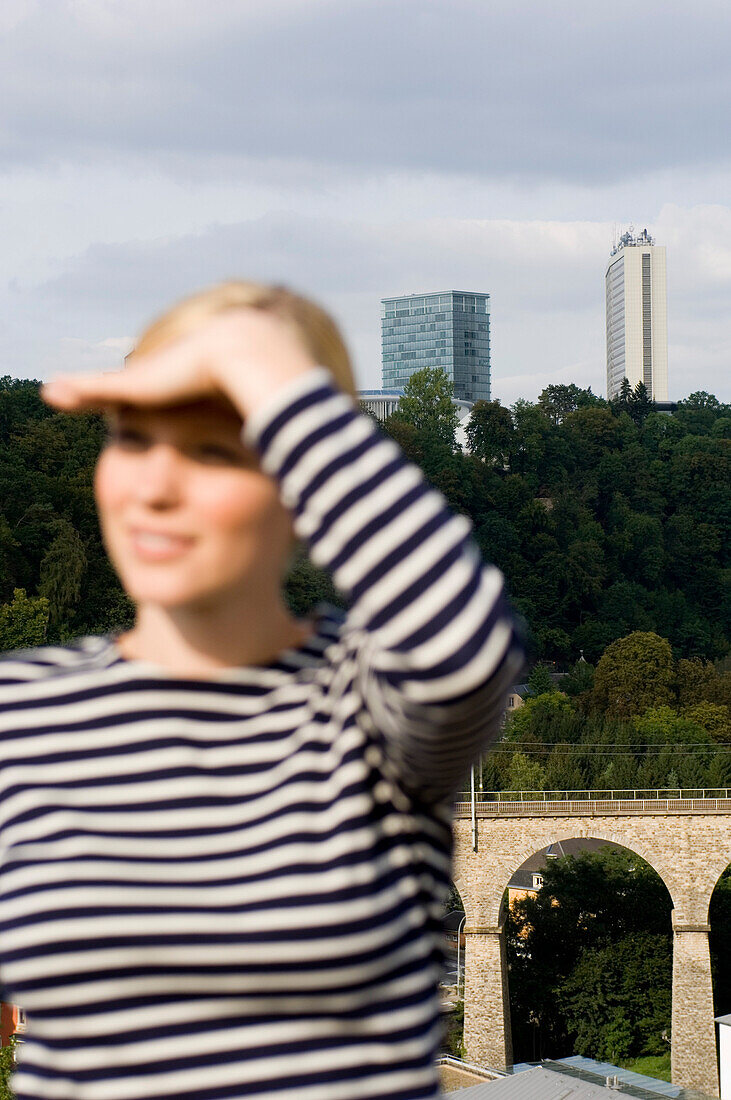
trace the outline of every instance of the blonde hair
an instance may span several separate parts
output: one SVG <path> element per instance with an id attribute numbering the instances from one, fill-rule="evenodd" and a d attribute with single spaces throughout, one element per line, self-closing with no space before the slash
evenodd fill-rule
<path id="1" fill-rule="evenodd" d="M 237 280 L 232 280 L 214 286 L 183 299 L 151 323 L 144 331 L 127 359 L 152 351 L 189 333 L 206 320 L 229 309 L 250 308 L 271 312 L 296 327 L 306 347 L 317 363 L 330 371 L 338 387 L 353 397 L 358 396 L 350 357 L 337 325 L 327 312 L 310 300 L 284 287 Z"/>

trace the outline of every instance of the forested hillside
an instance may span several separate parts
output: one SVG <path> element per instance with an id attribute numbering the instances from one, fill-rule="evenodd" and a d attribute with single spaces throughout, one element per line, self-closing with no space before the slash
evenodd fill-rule
<path id="1" fill-rule="evenodd" d="M 38 383 L 0 378 L 0 605 L 0 649 L 9 649 L 82 634 L 104 632 L 129 623 L 131 609 L 104 554 L 98 529 L 92 484 L 94 465 L 106 433 L 101 416 L 66 416 L 51 411 L 38 398 Z"/>
<path id="2" fill-rule="evenodd" d="M 467 430 L 473 454 L 455 452 L 446 404 L 436 398 L 440 380 L 428 369 L 411 379 L 412 404 L 402 405 L 387 427 L 456 507 L 473 518 L 479 548 L 505 571 L 513 598 L 529 624 L 537 656 L 561 662 L 584 656 L 593 663 L 610 642 L 635 630 L 653 631 L 668 639 L 678 655 L 718 658 L 728 653 L 731 613 L 729 562 L 731 518 L 731 410 L 706 393 L 694 393 L 671 414 L 654 412 L 641 384 L 635 394 L 627 388 L 613 406 L 576 386 L 549 386 L 535 404 L 519 400 L 510 411 L 496 402 L 478 402 Z"/>
<path id="3" fill-rule="evenodd" d="M 482 778 L 485 791 L 533 791 L 731 788 L 731 669 L 697 658 L 675 658 L 668 641 L 651 632 L 635 632 L 609 645 L 595 668 L 581 660 L 558 685 L 553 685 L 545 668 L 537 665 L 529 682 L 529 698 L 506 719 L 502 738 L 484 761 Z"/>
<path id="4" fill-rule="evenodd" d="M 513 600 L 526 619 L 535 656 L 569 667 L 582 653 L 594 663 L 609 644 L 635 630 L 653 631 L 670 641 L 676 657 L 723 658 L 729 648 L 729 568 L 731 410 L 706 393 L 693 394 L 671 415 L 654 412 L 644 392 L 627 392 L 612 406 L 576 386 L 549 386 L 535 404 L 520 400 L 510 411 L 496 402 L 476 404 L 468 430 L 472 453 L 461 452 L 454 442 L 455 423 L 445 375 L 427 369 L 412 377 L 408 397 L 386 427 L 455 506 L 472 518 L 481 551 L 505 571 Z M 104 557 L 96 523 L 92 487 L 93 464 L 105 434 L 102 419 L 95 416 L 65 417 L 41 404 L 35 383 L 5 378 L 0 388 L 0 649 L 114 629 L 129 621 L 130 608 Z M 333 595 L 329 583 L 300 557 L 288 585 L 291 602 L 299 613 L 315 600 Z"/>

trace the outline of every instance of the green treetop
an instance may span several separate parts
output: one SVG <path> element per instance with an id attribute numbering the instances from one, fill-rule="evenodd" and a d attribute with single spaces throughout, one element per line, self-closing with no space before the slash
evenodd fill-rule
<path id="1" fill-rule="evenodd" d="M 674 666 L 672 650 L 667 640 L 650 631 L 636 631 L 608 646 L 597 665 L 594 678 L 593 697 L 594 705 L 608 715 L 620 718 L 643 714 L 648 708 L 670 703 L 673 698 Z"/>
<path id="2" fill-rule="evenodd" d="M 426 367 L 416 371 L 409 377 L 394 417 L 421 431 L 434 435 L 452 447 L 455 447 L 455 432 L 458 422 L 458 414 L 453 402 L 454 388 L 446 373 L 440 368 Z"/>

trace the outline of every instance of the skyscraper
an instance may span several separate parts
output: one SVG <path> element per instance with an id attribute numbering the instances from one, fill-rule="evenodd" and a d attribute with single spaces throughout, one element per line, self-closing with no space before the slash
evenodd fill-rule
<path id="1" fill-rule="evenodd" d="M 441 367 L 454 384 L 454 397 L 472 402 L 479 399 L 490 400 L 491 391 L 490 356 L 490 295 L 483 293 L 450 291 L 440 293 L 402 296 L 382 299 L 382 384 L 385 389 L 402 389 L 414 372 L 425 367 Z"/>
<path id="2" fill-rule="evenodd" d="M 607 396 L 610 400 L 619 392 L 623 379 L 627 378 L 633 388 L 642 380 L 652 400 L 668 401 L 666 268 L 666 251 L 664 246 L 657 246 L 646 230 L 635 237 L 631 229 L 622 235 L 612 251 L 606 272 Z"/>

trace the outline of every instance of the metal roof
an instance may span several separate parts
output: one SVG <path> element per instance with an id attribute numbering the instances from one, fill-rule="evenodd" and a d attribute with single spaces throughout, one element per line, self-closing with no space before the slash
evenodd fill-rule
<path id="1" fill-rule="evenodd" d="M 393 388 L 389 389 L 362 389 L 358 390 L 358 395 L 360 398 L 375 397 L 392 397 L 396 396 L 400 397 L 405 395 L 405 392 L 403 388 Z"/>
<path id="2" fill-rule="evenodd" d="M 617 1100 L 616 1090 L 538 1066 L 529 1070 L 445 1094 L 445 1100 Z"/>
<path id="3" fill-rule="evenodd" d="M 602 1062 L 580 1056 L 572 1056 L 567 1058 L 534 1065 L 524 1064 L 513 1066 L 511 1075 L 445 1094 L 445 1100 L 617 1100 L 621 1097 L 633 1097 L 639 1100 L 656 1100 L 662 1096 L 688 1100 L 702 1100 L 704 1094 Z M 617 1076 L 617 1087 L 608 1087 L 605 1080 Z"/>
<path id="4" fill-rule="evenodd" d="M 679 1086 L 663 1080 L 634 1072 L 614 1065 L 578 1055 L 552 1060 L 555 1067 L 564 1066 L 603 1078 L 615 1075 L 623 1085 L 629 1085 L 632 1089 L 670 1097 L 680 1097 L 684 1090 Z"/>

